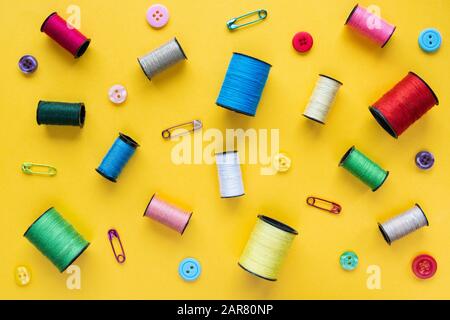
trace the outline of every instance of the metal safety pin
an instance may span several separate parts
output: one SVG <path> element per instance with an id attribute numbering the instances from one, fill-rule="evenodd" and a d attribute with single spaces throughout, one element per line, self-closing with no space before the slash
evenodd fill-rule
<path id="1" fill-rule="evenodd" d="M 306 201 L 308 205 L 334 214 L 339 214 L 343 208 L 338 204 L 330 201 L 315 197 L 308 197 Z"/>
<path id="2" fill-rule="evenodd" d="M 114 255 L 117 261 L 117 262 L 121 264 L 125 262 L 126 258 L 122 243 L 119 235 L 116 229 L 110 229 L 108 232 L 108 236 Z M 114 239 L 117 239 L 118 242 L 120 247 L 120 253 L 117 253 L 117 252 L 113 243 Z"/>
<path id="3" fill-rule="evenodd" d="M 195 120 L 188 122 L 171 127 L 166 129 L 162 131 L 162 136 L 164 139 L 168 139 L 188 134 L 188 133 L 193 132 L 202 128 L 202 122 L 199 120 Z M 178 129 L 182 129 L 184 128 L 190 128 L 178 134 L 174 135 L 173 136 L 173 131 L 177 130 Z"/>
<path id="4" fill-rule="evenodd" d="M 25 174 L 36 175 L 52 176 L 56 175 L 57 171 L 58 170 L 54 167 L 48 165 L 31 163 L 32 162 L 24 162 L 22 165 L 22 170 Z M 35 171 L 31 168 L 43 168 L 48 169 L 45 171 Z"/>
<path id="5" fill-rule="evenodd" d="M 265 19 L 267 16 L 267 11 L 263 9 L 258 9 L 260 10 L 253 11 L 235 18 L 231 19 L 226 23 L 229 30 L 234 30 L 248 25 L 253 24 Z M 254 14 L 258 14 L 258 19 L 245 23 L 237 25 L 236 22 L 249 16 L 254 15 Z"/>

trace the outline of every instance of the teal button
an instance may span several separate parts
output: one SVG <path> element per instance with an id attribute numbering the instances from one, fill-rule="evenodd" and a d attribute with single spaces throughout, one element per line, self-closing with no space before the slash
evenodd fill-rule
<path id="1" fill-rule="evenodd" d="M 358 264 L 358 257 L 355 252 L 349 251 L 345 251 L 340 257 L 340 264 L 343 269 L 349 271 L 351 271 L 357 268 Z"/>
<path id="2" fill-rule="evenodd" d="M 438 30 L 431 28 L 423 30 L 419 36 L 419 44 L 422 50 L 428 53 L 431 53 L 437 51 L 440 47 L 442 42 L 442 38 L 441 35 Z"/>

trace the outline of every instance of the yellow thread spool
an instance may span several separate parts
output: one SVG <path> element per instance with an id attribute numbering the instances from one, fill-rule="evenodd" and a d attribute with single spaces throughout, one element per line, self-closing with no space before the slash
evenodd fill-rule
<path id="1" fill-rule="evenodd" d="M 276 281 L 281 265 L 285 258 L 294 238 L 298 233 L 296 230 L 278 221 L 263 215 L 259 215 L 256 224 L 238 263 L 240 267 L 252 274 L 270 281 Z"/>

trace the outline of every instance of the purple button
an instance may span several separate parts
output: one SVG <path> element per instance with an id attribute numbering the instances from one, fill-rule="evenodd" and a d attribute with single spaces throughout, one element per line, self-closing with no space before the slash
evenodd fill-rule
<path id="1" fill-rule="evenodd" d="M 26 55 L 22 57 L 21 57 L 18 64 L 21 71 L 25 74 L 30 74 L 36 71 L 38 64 L 37 59 L 30 55 Z"/>
<path id="2" fill-rule="evenodd" d="M 434 165 L 435 159 L 433 155 L 430 152 L 426 151 L 420 151 L 416 156 L 416 165 L 421 169 L 425 170 L 429 169 Z"/>
<path id="3" fill-rule="evenodd" d="M 169 18 L 169 13 L 168 9 L 164 6 L 160 4 L 155 4 L 150 7 L 147 12 L 147 20 L 150 25 L 154 28 L 161 28 L 165 26 L 168 22 Z"/>

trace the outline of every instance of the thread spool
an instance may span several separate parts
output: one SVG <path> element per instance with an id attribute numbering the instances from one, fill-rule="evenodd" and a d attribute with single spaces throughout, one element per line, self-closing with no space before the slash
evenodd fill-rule
<path id="1" fill-rule="evenodd" d="M 139 144 L 131 138 L 125 134 L 119 133 L 119 136 L 103 159 L 100 165 L 96 170 L 100 175 L 113 182 L 116 182 L 118 177 L 123 169 L 135 152 L 136 148 L 139 147 Z"/>
<path id="2" fill-rule="evenodd" d="M 192 212 L 188 212 L 173 205 L 166 202 L 158 197 L 155 193 L 151 199 L 144 213 L 144 216 L 152 219 L 176 231 L 182 235 L 184 232 L 188 224 L 193 213 Z"/>
<path id="3" fill-rule="evenodd" d="M 357 4 L 352 11 L 347 19 L 345 24 L 372 40 L 382 47 L 382 48 L 388 43 L 396 29 L 396 27 L 385 20 L 368 11 L 368 10 L 363 7 Z"/>
<path id="4" fill-rule="evenodd" d="M 240 165 L 239 156 L 237 151 L 230 151 L 216 154 L 216 161 L 218 172 L 220 192 L 222 198 L 230 198 L 242 196 L 245 194 L 244 190 L 242 177 Z"/>
<path id="5" fill-rule="evenodd" d="M 80 32 L 75 28 L 69 24 L 61 17 L 55 12 L 48 16 L 41 26 L 41 32 L 45 33 L 54 40 L 61 46 L 71 53 L 75 58 L 79 58 L 84 54 L 87 49 L 89 45 L 91 40 L 87 38 Z"/>
<path id="6" fill-rule="evenodd" d="M 382 128 L 395 138 L 397 138 L 434 106 L 439 105 L 439 101 L 436 95 L 428 84 L 415 73 L 409 72 L 407 76 L 402 80 L 392 89 L 388 92 L 379 100 L 368 109 Z"/>
<path id="7" fill-rule="evenodd" d="M 67 103 L 61 102 L 39 101 L 37 109 L 37 113 L 36 118 L 38 126 L 42 124 L 49 125 L 55 125 L 78 126 L 82 128 L 84 125 L 86 113 L 84 103 Z"/>
<path id="8" fill-rule="evenodd" d="M 277 280 L 280 268 L 296 235 L 298 235 L 297 231 L 287 225 L 276 220 L 263 215 L 259 215 L 257 221 L 244 250 L 239 260 L 238 265 L 248 272 L 266 280 L 273 281 Z"/>
<path id="9" fill-rule="evenodd" d="M 146 76 L 150 80 L 157 74 L 163 71 L 173 65 L 183 60 L 186 60 L 187 58 L 181 46 L 175 37 L 168 42 L 157 48 L 151 52 L 144 56 L 138 58 L 138 62 Z"/>
<path id="10" fill-rule="evenodd" d="M 303 115 L 307 118 L 325 125 L 325 120 L 335 99 L 337 93 L 339 89 L 343 84 L 339 81 L 328 76 L 320 74 L 315 88 L 308 104 Z"/>
<path id="11" fill-rule="evenodd" d="M 77 230 L 68 222 L 52 207 L 43 213 L 27 230 L 23 236 L 28 240 L 62 272 L 74 262 L 87 248 L 89 244 Z"/>
<path id="12" fill-rule="evenodd" d="M 359 179 L 365 184 L 371 188 L 373 192 L 377 191 L 384 183 L 389 175 L 389 171 L 384 170 L 377 164 L 371 160 L 353 146 L 347 151 L 343 157 L 340 162 L 340 166 L 344 167 L 347 170 L 353 175 Z"/>
<path id="13" fill-rule="evenodd" d="M 239 53 L 233 53 L 229 66 L 218 97 L 216 103 L 219 106 L 249 116 L 255 116 L 258 105 L 270 71 L 271 65 L 261 60 Z"/>
<path id="14" fill-rule="evenodd" d="M 424 212 L 421 207 L 416 203 L 415 206 L 404 213 L 397 216 L 383 223 L 378 223 L 379 229 L 387 243 L 390 245 L 395 241 L 421 228 L 429 225 L 428 220 Z"/>

